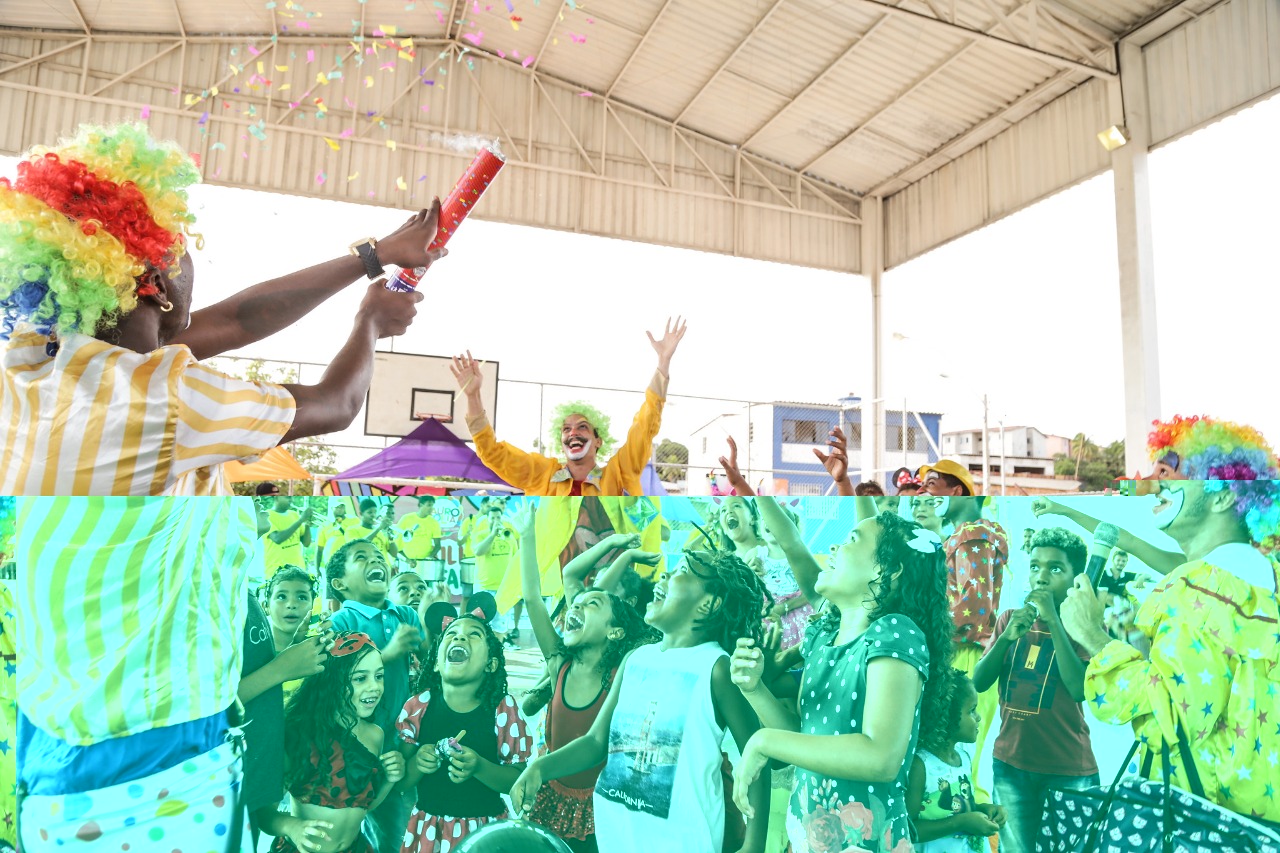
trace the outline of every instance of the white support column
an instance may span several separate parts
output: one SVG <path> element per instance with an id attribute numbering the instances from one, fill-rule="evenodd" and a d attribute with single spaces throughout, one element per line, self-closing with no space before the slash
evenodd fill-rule
<path id="1" fill-rule="evenodd" d="M 1113 152 L 1112 159 L 1116 212 L 1125 404 L 1126 475 L 1147 469 L 1146 440 L 1152 421 L 1160 416 L 1160 393 L 1156 307 L 1148 164 L 1150 142 L 1148 102 L 1145 69 L 1141 47 L 1123 42 L 1119 46 L 1120 85 L 1123 102 L 1123 119 L 1130 141 Z"/>
<path id="2" fill-rule="evenodd" d="M 862 199 L 860 205 L 861 265 L 862 273 L 868 278 L 870 287 L 872 388 L 869 396 L 871 403 L 869 421 L 865 405 L 863 411 L 861 459 L 863 468 L 875 471 L 873 477 L 882 479 L 884 466 L 884 392 L 882 295 L 881 291 L 884 259 L 882 198 L 869 196 Z"/>

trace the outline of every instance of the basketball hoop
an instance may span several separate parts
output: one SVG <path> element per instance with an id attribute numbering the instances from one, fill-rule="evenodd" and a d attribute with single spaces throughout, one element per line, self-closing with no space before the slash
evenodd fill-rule
<path id="1" fill-rule="evenodd" d="M 443 423 L 453 423 L 453 415 L 430 412 L 415 412 L 412 418 L 416 421 L 434 420 Z"/>

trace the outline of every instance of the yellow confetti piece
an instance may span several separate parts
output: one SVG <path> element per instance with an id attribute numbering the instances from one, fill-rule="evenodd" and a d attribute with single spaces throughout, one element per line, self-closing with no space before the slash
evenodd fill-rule
<path id="1" fill-rule="evenodd" d="M 396 141 L 392 139 L 388 139 L 386 142 L 386 147 L 393 151 L 395 151 L 397 147 Z"/>
<path id="2" fill-rule="evenodd" d="M 413 38 L 405 38 L 400 41 L 401 47 L 407 49 L 411 48 L 413 44 Z"/>
<path id="3" fill-rule="evenodd" d="M 282 92 L 290 89 L 292 85 L 287 83 L 280 86 L 277 91 L 281 91 Z"/>
<path id="4" fill-rule="evenodd" d="M 219 91 L 218 87 L 214 86 L 210 91 L 210 97 L 215 97 L 218 95 Z"/>
<path id="5" fill-rule="evenodd" d="M 264 64 L 261 60 L 256 63 L 257 71 L 260 74 L 264 73 Z"/>
<path id="6" fill-rule="evenodd" d="M 398 189 L 402 191 L 407 190 L 408 188 L 407 184 L 402 176 L 397 178 L 396 183 Z"/>
<path id="7" fill-rule="evenodd" d="M 405 60 L 411 60 L 415 57 L 403 50 L 399 50 L 398 53 L 398 57 Z"/>
<path id="8" fill-rule="evenodd" d="M 322 85 L 328 85 L 328 78 L 326 74 L 322 72 L 318 72 L 316 79 L 317 84 Z"/>
<path id="9" fill-rule="evenodd" d="M 389 36 L 393 36 L 397 35 L 398 31 L 397 25 L 384 25 L 379 25 L 379 29 L 385 34 Z"/>
<path id="10" fill-rule="evenodd" d="M 276 71 L 284 72 L 289 70 L 289 65 L 274 65 Z"/>
<path id="11" fill-rule="evenodd" d="M 330 148 L 334 151 L 340 151 L 340 144 L 336 141 L 332 139 L 325 137 L 324 140 Z"/>
<path id="12" fill-rule="evenodd" d="M 184 103 L 186 106 L 190 106 L 196 103 L 200 100 L 200 97 L 192 94 L 186 94 L 184 98 Z"/>
<path id="13" fill-rule="evenodd" d="M 357 172 L 352 174 L 347 177 L 347 181 L 349 182 L 359 177 L 359 172 Z"/>
<path id="14" fill-rule="evenodd" d="M 510 22 L 513 29 L 514 30 L 518 32 L 520 28 L 518 22 L 517 22 L 513 20 Z"/>
<path id="15" fill-rule="evenodd" d="M 365 76 L 365 84 L 366 88 L 370 88 L 374 86 L 374 78 L 371 76 Z"/>

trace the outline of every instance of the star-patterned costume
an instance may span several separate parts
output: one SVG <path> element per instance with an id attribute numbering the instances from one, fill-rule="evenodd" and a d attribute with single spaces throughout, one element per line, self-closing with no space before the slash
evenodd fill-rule
<path id="1" fill-rule="evenodd" d="M 953 666 L 971 676 L 991 637 L 998 612 L 1004 570 L 1009 558 L 1008 535 L 998 523 L 984 519 L 959 524 L 945 543 L 948 595 L 955 627 Z M 982 754 L 984 744 L 997 710 L 997 692 L 994 686 L 979 695 L 978 709 L 982 718 L 973 751 L 975 759 L 971 767 L 971 777 L 980 801 L 991 802 L 987 781 L 980 776 L 978 756 Z"/>
<path id="2" fill-rule="evenodd" d="M 1200 560 L 1181 565 L 1156 588 L 1139 611 L 1136 626 L 1152 642 L 1149 660 L 1125 642 L 1113 641 L 1093 657 L 1086 672 L 1085 695 L 1097 719 L 1111 723 L 1132 723 L 1135 733 L 1154 754 L 1152 779 L 1161 779 L 1160 743 L 1166 737 L 1174 748 L 1171 759 L 1172 780 L 1179 788 L 1191 789 L 1176 749 L 1175 711 L 1183 723 L 1207 797 L 1227 809 L 1271 821 L 1280 821 L 1280 686 L 1280 644 L 1274 570 L 1269 561 L 1250 545 L 1239 543 L 1219 547 Z"/>

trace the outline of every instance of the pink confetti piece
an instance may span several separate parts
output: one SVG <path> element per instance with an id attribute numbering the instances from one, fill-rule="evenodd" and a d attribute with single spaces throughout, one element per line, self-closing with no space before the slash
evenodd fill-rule
<path id="1" fill-rule="evenodd" d="M 461 37 L 476 46 L 479 46 L 485 34 L 482 31 L 477 33 L 464 33 Z"/>
<path id="2" fill-rule="evenodd" d="M 535 57 L 531 56 L 527 56 L 522 62 L 522 67 L 527 68 L 531 66 L 535 62 Z"/>
<path id="3" fill-rule="evenodd" d="M 312 63 L 315 57 L 314 50 L 308 49 L 306 53 L 306 59 L 307 63 Z"/>
<path id="4" fill-rule="evenodd" d="M 593 97 L 594 93 L 587 91 L 583 91 L 578 93 L 580 97 Z"/>
<path id="5" fill-rule="evenodd" d="M 339 133 L 339 138 L 344 139 L 348 138 L 354 134 L 354 128 L 346 128 Z"/>
<path id="6" fill-rule="evenodd" d="M 150 106 L 142 106 L 140 113 L 140 117 L 144 120 L 149 119 L 151 112 Z"/>
<path id="7" fill-rule="evenodd" d="M 256 57 L 260 55 L 260 51 L 256 49 L 253 45 L 248 45 L 247 49 L 252 56 Z"/>
<path id="8" fill-rule="evenodd" d="M 327 178 L 326 172 L 321 172 L 317 174 L 316 179 L 316 184 L 324 184 Z"/>
<path id="9" fill-rule="evenodd" d="M 585 44 L 587 37 L 584 35 L 579 35 L 571 32 L 567 34 L 574 43 L 579 44 Z"/>

